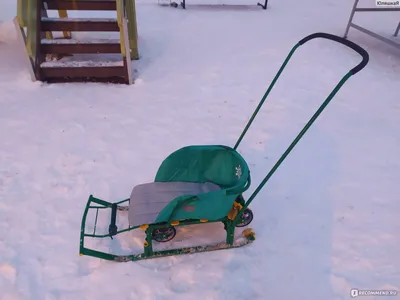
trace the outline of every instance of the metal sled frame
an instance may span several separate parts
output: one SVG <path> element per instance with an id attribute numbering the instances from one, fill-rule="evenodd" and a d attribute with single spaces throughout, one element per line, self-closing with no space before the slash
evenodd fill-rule
<path id="1" fill-rule="evenodd" d="M 315 33 L 304 38 L 295 45 L 286 58 L 241 134 L 233 149 L 236 150 L 252 123 L 283 70 L 291 58 L 296 49 L 305 43 L 315 38 L 323 38 L 340 43 L 354 50 L 362 56 L 362 61 L 355 67 L 348 72 L 339 82 L 296 137 L 252 194 L 246 202 L 242 195 L 236 199 L 232 208 L 228 215 L 221 219 L 212 221 L 204 220 L 195 220 L 171 221 L 167 224 L 163 223 L 148 224 L 139 226 L 129 227 L 118 231 L 116 224 L 117 211 L 128 209 L 123 204 L 129 202 L 129 199 L 124 200 L 114 203 L 107 202 L 96 198 L 91 195 L 86 205 L 82 220 L 80 238 L 80 255 L 87 255 L 104 259 L 109 260 L 122 262 L 127 261 L 135 261 L 149 258 L 209 251 L 240 247 L 246 245 L 255 240 L 255 233 L 249 228 L 244 230 L 242 239 L 234 240 L 235 229 L 242 219 L 242 215 L 245 210 L 293 149 L 347 80 L 365 67 L 369 60 L 369 55 L 364 49 L 352 42 L 341 37 L 325 33 Z M 206 222 L 223 222 L 226 232 L 226 239 L 225 243 L 210 245 L 181 248 L 159 251 L 153 251 L 152 242 L 152 233 L 154 229 L 163 228 L 170 226 L 182 226 L 205 223 Z M 139 228 L 144 230 L 146 234 L 143 253 L 132 255 L 116 255 L 89 249 L 84 246 L 84 241 L 85 237 L 98 238 L 105 238 Z M 111 220 L 108 234 L 96 234 L 96 226 L 98 213 L 99 209 L 111 209 Z M 97 209 L 93 234 L 89 234 L 85 232 L 86 219 L 89 209 Z M 251 185 L 250 176 L 246 185 L 246 189 Z"/>
<path id="2" fill-rule="evenodd" d="M 243 239 L 239 240 L 239 243 L 234 243 L 234 233 L 236 224 L 240 222 L 242 213 L 247 205 L 237 205 L 231 212 L 230 215 L 220 220 L 213 221 L 203 220 L 197 220 L 173 221 L 169 224 L 175 227 L 215 222 L 223 222 L 227 233 L 226 243 L 203 246 L 191 247 L 159 251 L 153 251 L 152 244 L 152 231 L 159 228 L 165 228 L 167 224 L 163 223 L 157 224 L 148 224 L 140 226 L 133 226 L 117 231 L 116 222 L 117 210 L 126 210 L 127 206 L 122 206 L 122 204 L 129 202 L 129 199 L 124 200 L 114 203 L 109 202 L 95 198 L 90 194 L 83 216 L 81 228 L 80 243 L 80 255 L 87 255 L 109 260 L 117 261 L 121 262 L 126 261 L 135 261 L 151 257 L 177 255 L 178 254 L 185 254 L 231 248 L 243 246 L 251 242 L 255 239 L 255 233 L 250 229 L 243 230 Z M 118 234 L 136 229 L 145 230 L 146 236 L 144 243 L 144 251 L 142 254 L 126 255 L 119 255 L 111 254 L 90 249 L 84 247 L 84 237 L 101 238 L 113 237 Z M 111 220 L 108 234 L 96 234 L 96 226 L 98 213 L 99 209 L 111 209 Z M 89 209 L 96 209 L 96 216 L 93 234 L 85 233 L 86 220 Z M 240 212 L 236 207 L 243 207 Z M 238 200 L 243 203 L 242 199 Z"/>

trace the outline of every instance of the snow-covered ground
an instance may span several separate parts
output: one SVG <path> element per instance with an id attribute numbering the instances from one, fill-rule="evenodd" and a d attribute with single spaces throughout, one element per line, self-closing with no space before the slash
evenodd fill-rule
<path id="1" fill-rule="evenodd" d="M 16 41 L 12 21 L 16 9 L 14 0 L 2 0 L 0 6 L 0 106 L 0 300 L 90 300 L 94 299 L 143 300 L 220 300 L 224 299 L 323 300 L 350 299 L 350 288 L 400 290 L 400 159 L 400 52 L 353 29 L 348 36 L 370 53 L 370 62 L 366 68 L 348 81 L 297 147 L 251 205 L 256 217 L 251 225 L 257 235 L 257 241 L 243 248 L 129 263 L 113 263 L 78 255 L 81 216 L 89 194 L 111 201 L 127 198 L 135 184 L 152 181 L 159 165 L 168 154 L 183 146 L 193 144 L 233 144 L 292 46 L 307 34 L 321 31 L 343 35 L 353 1 L 271 0 L 268 10 L 193 6 L 185 10 L 158 6 L 156 1 L 137 2 L 141 61 L 134 62 L 136 83 L 131 86 L 96 84 L 71 84 L 43 85 L 31 82 L 22 52 Z M 240 147 L 240 151 L 250 165 L 253 182 L 249 195 L 339 79 L 360 61 L 359 55 L 342 46 L 326 40 L 315 40 L 301 47 L 294 56 Z M 219 224 L 179 230 L 174 245 L 203 243 L 223 239 L 224 231 Z M 355 20 L 389 36 L 399 21 L 398 14 L 365 13 Z M 115 241 L 122 248 L 142 242 L 136 234 L 129 233 Z M 242 0 L 243 4 L 254 4 L 252 0 Z M 400 299 L 399 295 L 387 299 Z"/>

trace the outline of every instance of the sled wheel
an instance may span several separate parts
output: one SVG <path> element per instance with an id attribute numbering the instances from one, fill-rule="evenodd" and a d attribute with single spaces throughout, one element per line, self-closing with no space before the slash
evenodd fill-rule
<path id="1" fill-rule="evenodd" d="M 241 222 L 236 225 L 236 227 L 243 227 L 248 225 L 252 222 L 253 218 L 253 213 L 250 209 L 246 208 L 243 213 L 241 217 Z"/>
<path id="2" fill-rule="evenodd" d="M 162 228 L 154 229 L 152 233 L 152 237 L 155 241 L 160 242 L 167 242 L 171 240 L 175 237 L 176 233 L 176 229 L 173 227 L 165 227 L 167 228 Z"/>

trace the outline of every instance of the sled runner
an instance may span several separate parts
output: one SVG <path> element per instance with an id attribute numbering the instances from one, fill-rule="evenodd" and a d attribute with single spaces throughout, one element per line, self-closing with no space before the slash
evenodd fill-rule
<path id="1" fill-rule="evenodd" d="M 162 163 L 158 170 L 153 182 L 138 185 L 133 188 L 130 198 L 114 203 L 109 202 L 90 196 L 84 211 L 81 225 L 80 244 L 80 255 L 87 255 L 114 261 L 134 261 L 149 258 L 241 247 L 255 240 L 255 233 L 249 228 L 244 230 L 241 237 L 235 239 L 235 228 L 248 226 L 253 219 L 253 213 L 249 206 L 256 196 L 332 99 L 344 83 L 353 75 L 357 73 L 366 66 L 369 60 L 369 55 L 364 49 L 352 42 L 340 37 L 325 33 L 315 33 L 304 38 L 293 47 L 264 95 L 233 148 L 228 146 L 220 145 L 197 145 L 184 147 L 170 154 Z M 362 61 L 345 75 L 340 81 L 258 186 L 246 201 L 243 194 L 251 186 L 251 179 L 249 167 L 244 159 L 236 150 L 286 65 L 297 48 L 310 40 L 315 38 L 325 38 L 345 45 L 362 55 Z M 219 244 L 190 247 L 158 251 L 153 251 L 152 242 L 166 242 L 172 240 L 176 234 L 176 227 L 211 222 L 223 222 L 226 233 L 226 241 Z M 111 238 L 115 235 L 135 229 L 145 230 L 144 250 L 142 254 L 118 255 L 91 249 L 85 247 L 85 238 Z M 96 227 L 98 212 L 105 209 L 110 211 L 111 217 L 108 233 L 96 234 Z M 117 228 L 116 220 L 118 211 L 128 211 L 129 227 L 121 229 Z M 86 221 L 89 210 L 96 210 L 94 233 L 86 233 Z"/>

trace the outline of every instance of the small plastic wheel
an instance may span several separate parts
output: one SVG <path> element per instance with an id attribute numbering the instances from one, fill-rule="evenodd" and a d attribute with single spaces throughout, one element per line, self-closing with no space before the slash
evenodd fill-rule
<path id="1" fill-rule="evenodd" d="M 153 229 L 152 236 L 153 240 L 154 240 L 158 242 L 167 242 L 171 240 L 175 237 L 176 233 L 176 229 L 173 227 L 167 227 L 163 228 Z"/>
<path id="2" fill-rule="evenodd" d="M 242 218 L 241 222 L 236 225 L 236 227 L 244 227 L 248 225 L 252 222 L 253 218 L 253 212 L 248 208 L 246 208 L 243 213 L 241 217 Z"/>

